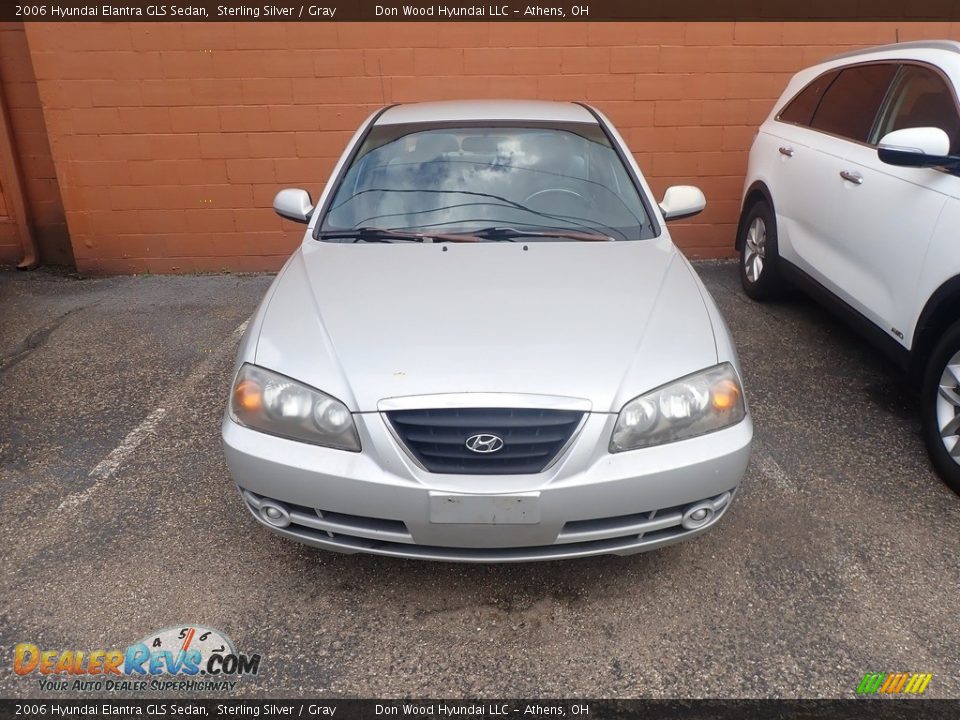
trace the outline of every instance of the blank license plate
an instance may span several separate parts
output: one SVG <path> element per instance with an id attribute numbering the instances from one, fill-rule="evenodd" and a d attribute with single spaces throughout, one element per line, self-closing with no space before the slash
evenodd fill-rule
<path id="1" fill-rule="evenodd" d="M 505 495 L 468 495 L 430 492 L 430 522 L 441 524 L 535 524 L 540 522 L 539 492 Z"/>

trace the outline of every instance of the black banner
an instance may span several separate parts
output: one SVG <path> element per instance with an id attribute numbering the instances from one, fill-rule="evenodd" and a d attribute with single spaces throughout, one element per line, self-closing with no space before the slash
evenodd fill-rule
<path id="1" fill-rule="evenodd" d="M 683 2 L 659 2 L 631 0 L 547 0 L 531 3 L 500 1 L 495 3 L 467 2 L 435 2 L 392 0 L 323 0 L 317 3 L 283 0 L 240 2 L 233 0 L 179 0 L 167 3 L 136 0 L 101 2 L 94 0 L 4 0 L 0 5 L 0 21 L 57 22 L 132 21 L 145 22 L 276 21 L 299 22 L 412 21 L 444 22 L 457 21 L 509 22 L 524 21 L 764 21 L 795 20 L 835 21 L 877 20 L 898 21 L 941 21 L 960 20 L 960 3 L 950 0 L 832 0 L 828 2 L 801 2 L 782 0 L 733 0 L 721 3 L 714 0 L 687 0 Z"/>
<path id="2" fill-rule="evenodd" d="M 673 720 L 742 720 L 752 718 L 771 720 L 843 720 L 857 718 L 876 720 L 910 720 L 956 718 L 960 712 L 960 700 L 858 700 L 517 700 L 360 700 L 356 699 L 194 700 L 157 698 L 130 700 L 0 700 L 0 717 L 40 718 L 129 717 L 167 718 L 235 718 L 252 717 L 285 718 L 322 718 L 336 720 L 500 720 L 544 720 L 548 718 L 579 718 L 585 720 L 614 720 L 638 718 Z"/>

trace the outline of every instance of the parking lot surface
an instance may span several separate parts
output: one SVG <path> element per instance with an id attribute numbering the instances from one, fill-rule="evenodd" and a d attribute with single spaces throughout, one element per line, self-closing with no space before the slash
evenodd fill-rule
<path id="1" fill-rule="evenodd" d="M 133 277 L 77 280 L 45 273 L 0 272 L 0 539 L 5 549 L 0 558 L 0 694 L 39 697 L 36 674 L 22 679 L 12 672 L 13 646 L 27 641 L 48 649 L 121 649 L 162 628 L 193 622 L 224 630 L 243 652 L 263 654 L 259 676 L 239 681 L 232 696 L 281 696 L 851 697 L 865 672 L 933 672 L 927 697 L 960 697 L 960 500 L 935 477 L 924 454 L 915 401 L 893 368 L 824 311 L 802 297 L 760 306 L 741 295 L 735 263 L 703 263 L 696 267 L 724 312 L 739 348 L 756 431 L 755 452 L 738 498 L 721 523 L 701 538 L 644 555 L 525 565 L 466 566 L 331 554 L 282 540 L 257 525 L 244 509 L 227 474 L 217 435 L 240 330 L 272 279 L 267 276 Z"/>

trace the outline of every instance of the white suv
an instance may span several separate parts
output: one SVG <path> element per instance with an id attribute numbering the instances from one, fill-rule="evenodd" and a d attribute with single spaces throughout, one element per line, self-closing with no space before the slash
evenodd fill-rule
<path id="1" fill-rule="evenodd" d="M 752 146 L 737 237 L 743 290 L 759 301 L 778 296 L 791 284 L 833 307 L 921 383 L 923 435 L 934 466 L 952 490 L 960 493 L 960 162 L 960 42 L 922 41 L 872 48 L 841 55 L 795 74 L 761 128 Z"/>

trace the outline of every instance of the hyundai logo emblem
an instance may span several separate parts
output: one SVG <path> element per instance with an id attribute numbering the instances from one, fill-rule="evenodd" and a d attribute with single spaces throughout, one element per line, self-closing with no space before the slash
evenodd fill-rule
<path id="1" fill-rule="evenodd" d="M 467 439 L 465 444 L 467 449 L 475 453 L 482 454 L 489 454 L 497 452 L 504 447 L 504 441 L 498 436 L 491 434 L 482 433 L 471 436 Z"/>

